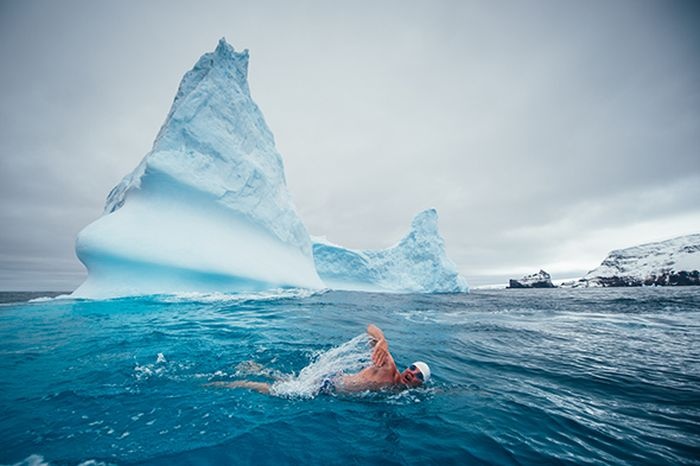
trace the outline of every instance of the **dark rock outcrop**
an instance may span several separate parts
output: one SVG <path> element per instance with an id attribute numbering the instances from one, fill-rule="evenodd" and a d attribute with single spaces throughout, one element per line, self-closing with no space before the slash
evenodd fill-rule
<path id="1" fill-rule="evenodd" d="M 521 280 L 510 279 L 508 288 L 555 288 L 556 286 L 552 283 L 550 274 L 541 269 L 538 273 L 527 275 L 520 279 Z"/>

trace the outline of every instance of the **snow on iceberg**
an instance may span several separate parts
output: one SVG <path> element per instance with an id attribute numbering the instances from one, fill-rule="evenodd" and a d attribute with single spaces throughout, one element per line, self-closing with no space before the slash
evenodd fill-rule
<path id="1" fill-rule="evenodd" d="M 446 256 L 443 239 L 439 233 L 437 224 L 438 216 L 435 209 L 428 209 L 416 215 L 413 219 L 409 233 L 394 247 L 382 250 L 351 250 L 314 237 L 313 251 L 317 269 L 321 278 L 329 288 L 351 290 L 435 293 L 458 292 L 468 292 L 468 287 L 464 278 L 460 276 L 454 263 Z"/>
<path id="2" fill-rule="evenodd" d="M 96 298 L 116 296 L 182 292 L 253 291 L 284 287 L 319 288 L 323 286 L 315 269 L 310 238 L 294 207 L 287 189 L 281 156 L 276 150 L 272 134 L 250 94 L 247 81 L 248 51 L 237 52 L 222 38 L 215 51 L 204 54 L 182 80 L 170 111 L 150 151 L 133 172 L 126 176 L 109 194 L 103 215 L 79 233 L 75 251 L 88 270 L 88 279 L 74 292 L 75 296 Z"/>

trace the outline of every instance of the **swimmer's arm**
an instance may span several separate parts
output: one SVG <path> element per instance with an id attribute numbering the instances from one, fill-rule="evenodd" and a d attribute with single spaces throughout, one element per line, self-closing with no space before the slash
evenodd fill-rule
<path id="1" fill-rule="evenodd" d="M 388 349 L 388 343 L 382 331 L 375 324 L 369 324 L 367 328 L 367 333 L 376 341 L 372 353 L 372 359 L 375 366 L 380 367 L 384 366 L 387 362 L 391 366 L 395 366 L 394 361 Z"/>
<path id="2" fill-rule="evenodd" d="M 213 382 L 205 384 L 205 386 L 213 387 L 230 388 L 246 388 L 252 390 L 257 391 L 264 394 L 269 394 L 271 385 L 267 383 L 241 380 L 243 381 L 239 381 L 227 382 L 221 381 Z"/>

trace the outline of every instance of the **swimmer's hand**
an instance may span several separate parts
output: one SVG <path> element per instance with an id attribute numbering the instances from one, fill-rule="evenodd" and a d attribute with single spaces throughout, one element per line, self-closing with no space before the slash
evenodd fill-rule
<path id="1" fill-rule="evenodd" d="M 367 332 L 368 334 L 375 343 L 377 342 L 385 339 L 383 332 L 377 326 L 373 324 L 369 324 L 367 328 Z"/>
<path id="2" fill-rule="evenodd" d="M 386 340 L 382 338 L 382 339 L 377 341 L 372 352 L 372 360 L 376 367 L 382 367 L 388 359 L 389 355 L 388 348 L 388 344 Z"/>
<path id="3" fill-rule="evenodd" d="M 366 331 L 375 342 L 372 354 L 372 361 L 377 367 L 381 367 L 390 357 L 388 350 L 388 344 L 382 331 L 375 324 L 369 324 Z"/>

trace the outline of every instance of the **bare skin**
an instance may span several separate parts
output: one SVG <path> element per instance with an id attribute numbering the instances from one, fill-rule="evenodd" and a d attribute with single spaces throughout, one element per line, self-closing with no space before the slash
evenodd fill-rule
<path id="1" fill-rule="evenodd" d="M 368 390 L 379 390 L 387 388 L 408 388 L 420 385 L 422 381 L 415 376 L 420 371 L 412 371 L 407 368 L 403 372 L 399 372 L 395 362 L 388 348 L 388 343 L 382 331 L 374 323 L 367 326 L 367 332 L 375 342 L 372 354 L 373 365 L 366 368 L 355 374 L 343 376 L 339 383 L 339 390 L 349 392 L 354 392 Z"/>
<path id="2" fill-rule="evenodd" d="M 416 376 L 421 372 L 416 368 L 413 372 L 409 367 L 400 373 L 388 348 L 388 343 L 382 331 L 375 324 L 369 324 L 366 331 L 375 342 L 371 357 L 373 364 L 357 373 L 343 376 L 334 380 L 335 390 L 339 392 L 357 392 L 369 390 L 374 391 L 390 388 L 405 389 L 421 385 L 422 381 Z M 271 384 L 267 383 L 242 380 L 230 382 L 214 382 L 206 385 L 230 388 L 246 388 L 266 394 L 270 393 Z"/>
<path id="3" fill-rule="evenodd" d="M 226 382 L 221 381 L 208 383 L 206 386 L 209 386 L 225 388 L 245 388 L 253 390 L 265 394 L 269 394 L 271 386 L 271 384 L 263 382 L 258 382 L 243 380 L 240 381 Z"/>

